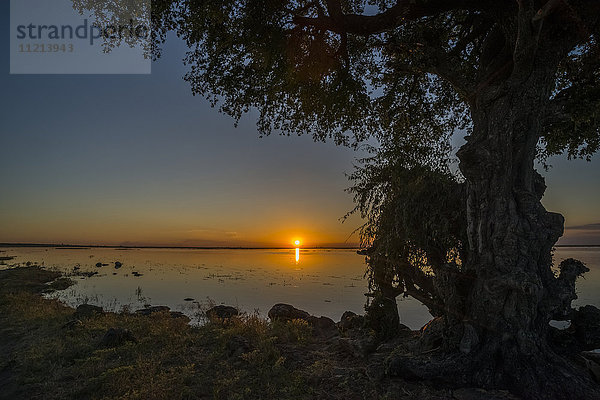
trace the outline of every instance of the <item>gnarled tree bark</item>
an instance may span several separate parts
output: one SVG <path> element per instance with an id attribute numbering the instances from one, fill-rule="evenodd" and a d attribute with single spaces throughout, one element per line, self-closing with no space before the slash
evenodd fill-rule
<path id="1" fill-rule="evenodd" d="M 559 285 L 552 271 L 552 248 L 563 232 L 564 219 L 561 215 L 546 211 L 541 202 L 545 187 L 543 179 L 534 169 L 536 146 L 542 133 L 542 117 L 532 110 L 544 110 L 548 105 L 555 75 L 554 68 L 541 65 L 530 66 L 525 73 L 516 69 L 521 67 L 516 64 L 511 77 L 499 85 L 481 89 L 477 95 L 477 101 L 472 105 L 473 133 L 459 152 L 460 168 L 467 181 L 467 210 L 469 257 L 463 266 L 463 272 L 474 277 L 464 311 L 463 332 L 460 349 L 464 353 L 477 352 L 475 360 L 482 367 L 474 371 L 473 380 L 484 385 L 511 386 L 519 392 L 529 396 L 538 396 L 544 392 L 551 398 L 586 398 L 595 392 L 588 379 L 575 373 L 572 367 L 553 353 L 546 340 L 550 320 L 556 316 L 557 310 L 556 298 L 560 295 Z M 581 379 L 581 392 L 562 393 L 566 380 L 572 388 L 574 379 Z M 570 308 L 571 297 L 566 308 Z M 569 281 L 574 282 L 576 275 Z"/>

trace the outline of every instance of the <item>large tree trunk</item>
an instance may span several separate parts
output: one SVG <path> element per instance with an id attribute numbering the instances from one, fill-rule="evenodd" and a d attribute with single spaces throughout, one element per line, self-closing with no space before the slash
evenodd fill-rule
<path id="1" fill-rule="evenodd" d="M 545 189 L 544 179 L 534 168 L 537 144 L 542 132 L 542 114 L 550 100 L 556 72 L 555 63 L 548 63 L 549 67 L 537 65 L 526 73 L 514 72 L 500 83 L 479 88 L 471 105 L 473 132 L 458 153 L 460 168 L 466 180 L 467 190 L 466 208 L 468 248 L 459 271 L 443 265 L 435 269 L 434 290 L 443 303 L 441 310 L 442 318 L 436 318 L 431 335 L 442 333 L 445 352 L 427 353 L 418 358 L 409 353 L 392 357 L 386 366 L 389 375 L 412 376 L 428 379 L 442 379 L 445 383 L 510 389 L 528 399 L 600 399 L 600 391 L 584 369 L 554 352 L 547 341 L 550 319 L 568 319 L 575 296 L 574 283 L 577 276 L 586 270 L 581 263 L 562 264 L 559 278 L 552 272 L 552 249 L 563 232 L 564 219 L 561 215 L 546 211 L 541 202 Z M 428 341 L 427 326 L 421 335 L 424 343 Z"/>
<path id="2" fill-rule="evenodd" d="M 533 110 L 543 110 L 549 100 L 554 71 L 539 68 L 525 79 L 510 79 L 498 86 L 482 89 L 472 110 L 474 132 L 459 152 L 460 168 L 466 178 L 468 188 L 467 207 L 469 255 L 463 266 L 463 272 L 472 279 L 464 313 L 460 351 L 469 354 L 470 359 L 481 360 L 473 378 L 480 384 L 511 386 L 521 393 L 543 393 L 548 386 L 557 386 L 548 392 L 551 398 L 555 397 L 567 375 L 572 375 L 569 368 L 550 366 L 561 364 L 561 360 L 549 350 L 546 340 L 549 322 L 557 308 L 555 299 L 557 284 L 551 269 L 552 261 L 551 250 L 563 231 L 563 216 L 546 211 L 540 202 L 545 188 L 543 179 L 534 169 L 535 150 L 541 131 L 541 117 Z M 565 393 L 564 398 L 578 398 L 572 393 Z"/>

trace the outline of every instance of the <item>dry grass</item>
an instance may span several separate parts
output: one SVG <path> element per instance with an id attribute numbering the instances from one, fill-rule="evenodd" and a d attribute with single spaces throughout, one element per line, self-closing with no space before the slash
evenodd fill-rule
<path id="1" fill-rule="evenodd" d="M 0 270 L 0 399 L 140 399 L 149 400 L 204 399 L 256 399 L 275 400 L 332 399 L 336 400 L 373 399 L 443 399 L 446 392 L 401 381 L 383 383 L 368 378 L 366 372 L 368 360 L 349 355 L 341 349 L 335 340 L 317 339 L 306 322 L 271 323 L 254 315 L 247 315 L 224 322 L 214 321 L 201 326 L 190 326 L 185 319 L 173 318 L 167 312 L 143 316 L 127 313 L 102 313 L 66 327 L 75 317 L 75 311 L 56 300 L 42 299 L 41 292 L 64 287 L 70 282 L 60 278 L 60 274 L 35 267 Z M 126 342 L 116 347 L 105 347 L 100 341 L 109 328 L 123 328 L 131 331 L 138 343 Z"/>
<path id="2" fill-rule="evenodd" d="M 7 355 L 0 363 L 8 390 L 2 390 L 1 398 L 84 399 L 180 399 L 195 398 L 240 399 L 310 398 L 310 389 L 286 367 L 285 359 L 278 349 L 277 343 L 282 341 L 298 343 L 306 342 L 311 328 L 301 323 L 271 325 L 256 316 L 247 316 L 235 319 L 226 324 L 216 322 L 200 327 L 190 327 L 185 319 L 173 318 L 167 313 L 158 313 L 148 317 L 124 313 L 106 313 L 82 320 L 80 325 L 69 328 L 64 325 L 75 319 L 73 310 L 54 300 L 43 299 L 39 294 L 50 287 L 46 283 L 58 278 L 58 274 L 37 268 L 22 268 L 0 272 L 0 305 L 2 320 L 3 354 Z M 110 327 L 130 329 L 138 343 L 129 342 L 117 347 L 108 348 L 99 344 L 102 337 Z M 244 338 L 243 346 L 237 350 L 235 338 Z"/>

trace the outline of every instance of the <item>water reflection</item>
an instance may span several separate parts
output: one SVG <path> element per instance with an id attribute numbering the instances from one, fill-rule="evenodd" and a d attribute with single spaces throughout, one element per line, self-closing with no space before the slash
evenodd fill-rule
<path id="1" fill-rule="evenodd" d="M 210 303 L 235 305 L 248 312 L 256 310 L 264 317 L 275 303 L 289 303 L 316 315 L 324 315 L 338 321 L 345 310 L 363 313 L 367 283 L 363 278 L 365 267 L 363 257 L 356 254 L 356 250 L 314 250 L 293 246 L 289 249 L 234 250 L 224 249 L 203 250 L 199 249 L 121 249 L 97 248 L 75 249 L 37 248 L 6 248 L 7 253 L 16 258 L 9 263 L 24 265 L 28 262 L 36 263 L 68 273 L 77 284 L 64 291 L 57 292 L 53 295 L 71 306 L 86 303 L 102 306 L 108 310 L 119 310 L 124 304 L 133 310 L 141 308 L 146 304 L 168 306 L 177 311 L 182 311 L 193 319 L 196 311 Z M 416 328 L 428 321 L 428 317 L 418 321 Z M 122 264 L 121 268 L 115 269 L 116 260 Z M 302 249 L 302 267 L 298 264 Z M 403 322 L 409 318 L 403 315 Z"/>
<path id="2" fill-rule="evenodd" d="M 168 306 L 193 318 L 199 306 L 210 303 L 235 305 L 250 313 L 256 310 L 264 317 L 273 304 L 284 302 L 292 304 L 313 314 L 327 316 L 337 321 L 345 310 L 363 314 L 367 284 L 364 278 L 365 267 L 364 257 L 357 255 L 355 250 L 329 249 L 302 249 L 302 267 L 299 266 L 300 246 L 294 244 L 294 258 L 290 257 L 289 249 L 236 250 L 218 249 L 211 250 L 191 249 L 121 249 L 99 248 L 66 249 L 52 248 L 3 248 L 2 256 L 11 258 L 0 269 L 35 263 L 67 273 L 77 284 L 53 295 L 68 304 L 74 306 L 85 303 L 103 306 L 108 310 L 119 310 L 124 304 L 135 310 L 147 304 Z M 600 306 L 600 248 L 562 248 L 558 247 L 555 253 L 555 264 L 570 257 L 582 260 L 592 270 L 577 282 L 578 299 L 574 303 L 575 307 L 588 304 Z M 412 298 L 398 297 L 398 305 L 401 323 L 417 330 L 431 318 L 425 307 Z"/>

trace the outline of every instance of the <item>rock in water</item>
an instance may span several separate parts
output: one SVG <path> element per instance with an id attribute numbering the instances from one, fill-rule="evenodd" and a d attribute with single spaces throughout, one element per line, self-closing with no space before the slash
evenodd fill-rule
<path id="1" fill-rule="evenodd" d="M 128 342 L 137 343 L 137 340 L 132 333 L 132 332 L 127 329 L 119 328 L 110 328 L 104 335 L 101 340 L 101 345 L 108 347 L 115 347 L 120 346 Z"/>
<path id="2" fill-rule="evenodd" d="M 288 304 L 280 304 L 282 303 L 274 305 L 268 312 L 268 317 L 273 321 L 275 320 L 288 321 L 296 319 L 308 320 L 310 316 L 308 312 L 298 309 Z"/>
<path id="3" fill-rule="evenodd" d="M 94 265 L 99 268 L 103 266 L 103 264 L 99 262 Z"/>
<path id="4" fill-rule="evenodd" d="M 206 316 L 210 319 L 228 319 L 233 317 L 239 315 L 239 311 L 235 308 L 231 306 L 219 305 L 213 307 L 206 311 Z"/>
<path id="5" fill-rule="evenodd" d="M 115 264 L 115 269 L 118 269 L 122 267 L 122 263 L 118 261 L 116 261 Z"/>

